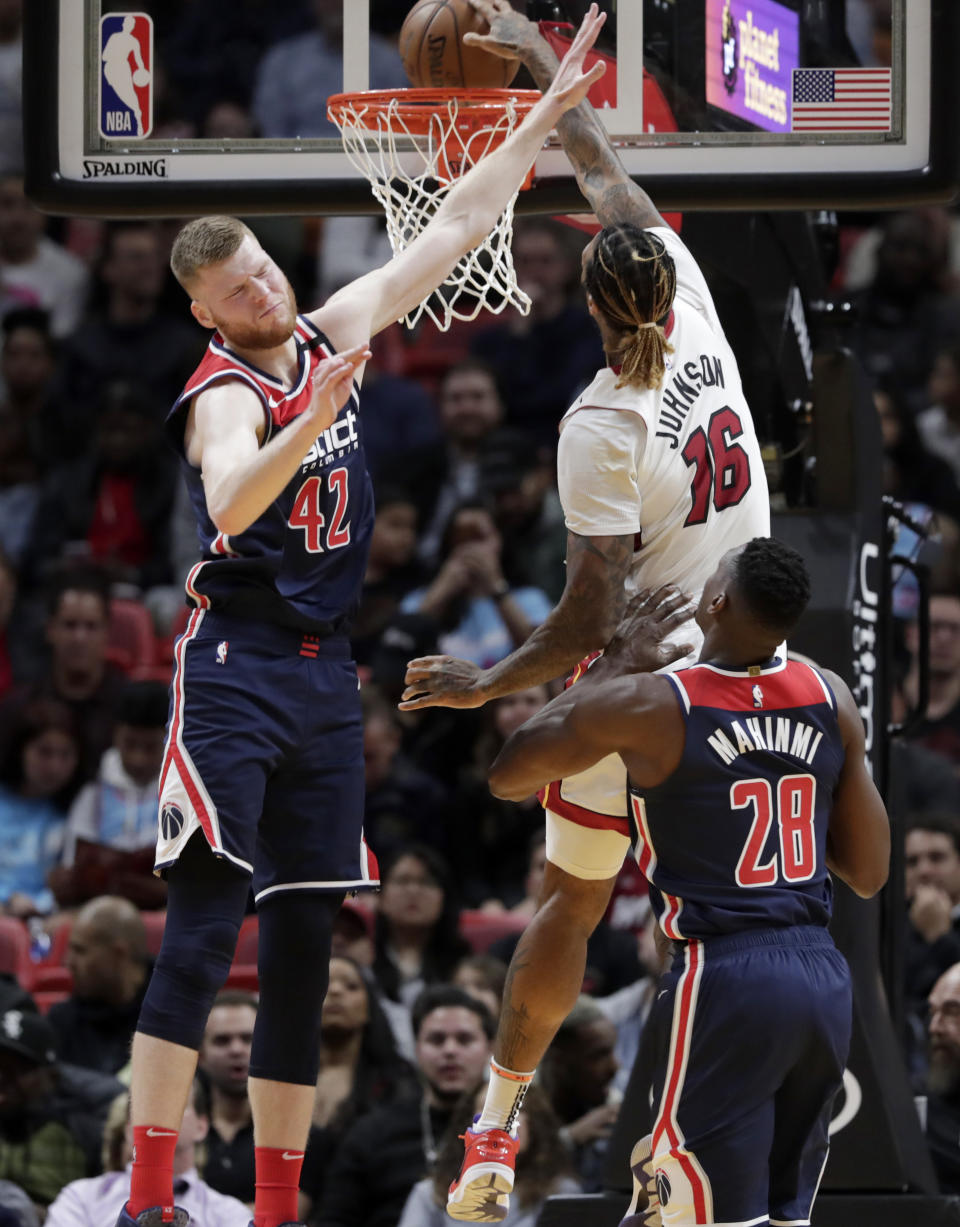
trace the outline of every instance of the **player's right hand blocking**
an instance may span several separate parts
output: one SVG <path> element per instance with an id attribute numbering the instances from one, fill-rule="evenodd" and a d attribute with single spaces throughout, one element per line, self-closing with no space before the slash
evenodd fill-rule
<path id="1" fill-rule="evenodd" d="M 332 425 L 351 394 L 355 371 L 373 356 L 367 341 L 347 349 L 319 362 L 311 377 L 313 386 L 313 400 L 309 410 L 319 430 L 325 430 Z"/>
<path id="2" fill-rule="evenodd" d="M 605 63 L 600 59 L 586 72 L 582 71 L 584 58 L 593 45 L 606 19 L 606 13 L 601 13 L 596 3 L 592 3 L 584 18 L 570 47 L 559 66 L 550 87 L 544 95 L 544 99 L 559 105 L 562 111 L 573 109 L 585 98 L 589 90 L 605 72 Z"/>
<path id="3" fill-rule="evenodd" d="M 691 620 L 696 612 L 688 597 L 673 585 L 664 585 L 655 590 L 641 589 L 629 602 L 616 631 L 603 652 L 608 665 L 615 663 L 617 672 L 628 673 L 654 672 L 688 655 L 694 649 L 690 642 L 675 644 L 666 642 L 669 635 Z"/>
<path id="4" fill-rule="evenodd" d="M 521 59 L 523 49 L 529 40 L 540 37 L 538 25 L 512 8 L 508 0 L 470 0 L 471 7 L 486 21 L 491 31 L 484 35 L 469 31 L 462 39 L 465 44 L 478 47 L 501 58 L 512 60 Z"/>

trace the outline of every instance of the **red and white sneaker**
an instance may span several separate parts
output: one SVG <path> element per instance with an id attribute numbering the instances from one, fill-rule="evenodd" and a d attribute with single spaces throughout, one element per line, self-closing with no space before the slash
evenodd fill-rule
<path id="1" fill-rule="evenodd" d="M 465 1143 L 465 1155 L 458 1179 L 450 1186 L 447 1202 L 447 1215 L 455 1220 L 475 1222 L 501 1222 L 509 1210 L 509 1194 L 513 1188 L 515 1164 L 518 1142 L 509 1132 L 495 1128 L 478 1131 L 471 1128 L 462 1136 Z"/>

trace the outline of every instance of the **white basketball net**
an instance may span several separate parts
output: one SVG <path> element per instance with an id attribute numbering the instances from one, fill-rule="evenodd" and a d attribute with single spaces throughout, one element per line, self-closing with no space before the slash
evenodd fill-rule
<path id="1" fill-rule="evenodd" d="M 400 90 L 387 104 L 369 105 L 362 93 L 338 100 L 329 117 L 340 127 L 345 152 L 355 168 L 369 180 L 374 195 L 384 208 L 389 239 L 394 255 L 404 250 L 424 229 L 457 179 L 505 139 L 518 122 L 518 108 L 508 96 L 501 108 L 487 107 L 484 126 L 463 122 L 462 112 L 470 107 L 470 98 L 452 97 L 435 103 L 433 109 L 419 108 L 417 129 L 428 119 L 427 132 L 412 132 L 403 111 L 411 105 Z M 510 306 L 527 315 L 532 301 L 517 285 L 511 250 L 514 206 L 519 192 L 515 192 L 492 230 L 480 245 L 462 257 L 441 286 L 404 319 L 408 327 L 413 328 L 425 312 L 442 332 L 448 330 L 454 318 L 473 321 L 483 307 L 496 314 Z"/>

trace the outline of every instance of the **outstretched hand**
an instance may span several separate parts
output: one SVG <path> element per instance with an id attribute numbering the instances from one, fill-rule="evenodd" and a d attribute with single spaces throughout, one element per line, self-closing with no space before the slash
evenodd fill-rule
<path id="1" fill-rule="evenodd" d="M 333 423 L 351 395 L 355 370 L 372 356 L 368 343 L 362 343 L 319 362 L 311 377 L 313 390 L 312 408 L 319 430 L 327 429 Z"/>
<path id="2" fill-rule="evenodd" d="M 467 33 L 462 40 L 465 44 L 478 47 L 496 56 L 509 60 L 522 59 L 524 50 L 539 36 L 538 25 L 513 9 L 508 0 L 470 0 L 471 7 L 486 21 L 490 28 L 489 34 L 482 35 L 474 32 Z"/>
<path id="3" fill-rule="evenodd" d="M 409 711 L 428 707 L 475 708 L 486 703 L 486 696 L 478 684 L 483 670 L 472 662 L 442 655 L 415 658 L 408 663 L 405 678 L 405 686 L 399 706 L 400 710 Z"/>
<path id="4" fill-rule="evenodd" d="M 577 106 L 586 96 L 590 88 L 604 73 L 606 64 L 600 59 L 585 73 L 583 69 L 584 56 L 592 47 L 607 16 L 593 3 L 586 14 L 570 47 L 560 64 L 545 98 L 559 104 L 563 112 Z M 470 0 L 472 6 L 491 26 L 490 34 L 482 35 L 472 32 L 464 35 L 464 43 L 481 48 L 502 58 L 511 59 L 521 58 L 523 50 L 538 33 L 536 25 L 513 11 L 507 0 Z"/>
<path id="5" fill-rule="evenodd" d="M 570 48 L 560 63 L 551 85 L 544 97 L 557 103 L 563 111 L 570 110 L 583 101 L 591 87 L 602 77 L 605 71 L 605 63 L 598 59 L 588 72 L 583 72 L 583 62 L 586 54 L 592 47 L 606 19 L 606 13 L 600 12 L 596 3 L 592 3 L 579 28 Z"/>
<path id="6" fill-rule="evenodd" d="M 604 650 L 604 659 L 615 663 L 619 671 L 626 673 L 653 672 L 683 658 L 694 649 L 690 642 L 676 644 L 664 642 L 670 634 L 692 618 L 695 610 L 688 598 L 673 585 L 664 585 L 652 592 L 648 589 L 641 590 L 629 602 L 616 631 Z"/>

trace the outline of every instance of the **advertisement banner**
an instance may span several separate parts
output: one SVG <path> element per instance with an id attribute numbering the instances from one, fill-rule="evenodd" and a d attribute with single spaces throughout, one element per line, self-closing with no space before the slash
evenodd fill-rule
<path id="1" fill-rule="evenodd" d="M 748 121 L 757 127 L 773 132 L 790 132 L 791 74 L 799 64 L 799 15 L 773 0 L 706 0 L 706 99 L 709 104 Z"/>

